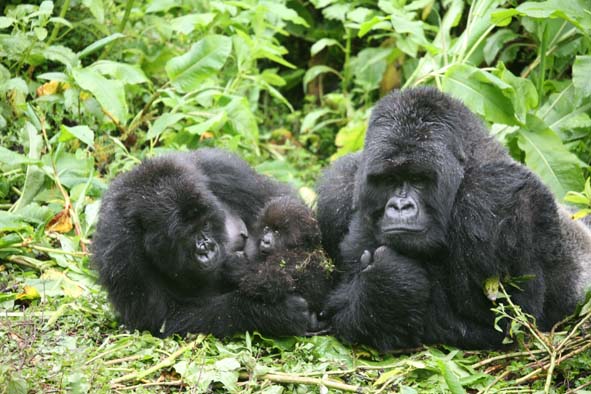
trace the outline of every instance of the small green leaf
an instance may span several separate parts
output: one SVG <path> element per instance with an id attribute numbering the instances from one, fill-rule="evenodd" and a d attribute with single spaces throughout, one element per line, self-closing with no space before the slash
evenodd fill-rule
<path id="1" fill-rule="evenodd" d="M 99 40 L 88 46 L 81 51 L 77 53 L 78 58 L 81 59 L 98 50 L 102 48 L 112 42 L 121 38 L 125 37 L 125 35 L 121 33 L 115 33 Z"/>
<path id="2" fill-rule="evenodd" d="M 71 127 L 65 125 L 61 125 L 61 130 L 62 134 L 60 136 L 59 141 L 62 142 L 68 141 L 74 138 L 76 138 L 83 142 L 90 147 L 94 149 L 94 133 L 87 125 L 82 125 Z"/>
<path id="3" fill-rule="evenodd" d="M 324 48 L 335 45 L 342 49 L 344 49 L 342 47 L 337 40 L 328 38 L 322 38 L 313 44 L 310 50 L 311 55 L 313 56 L 322 51 Z"/>
<path id="4" fill-rule="evenodd" d="M 328 72 L 332 73 L 336 75 L 342 79 L 342 77 L 340 73 L 334 69 L 328 66 L 324 65 L 319 65 L 311 67 L 307 70 L 304 76 L 303 81 L 304 90 L 307 91 L 307 85 L 313 80 L 320 75 Z"/>
<path id="5" fill-rule="evenodd" d="M 583 97 L 587 97 L 591 96 L 591 56 L 577 56 L 574 61 L 572 75 L 573 73 L 573 83 L 576 89 L 580 90 L 583 95 Z"/>
<path id="6" fill-rule="evenodd" d="M 152 139 L 158 136 L 168 128 L 173 125 L 177 123 L 182 119 L 185 118 L 185 114 L 175 113 L 164 113 L 153 123 L 148 132 L 145 139 Z"/>

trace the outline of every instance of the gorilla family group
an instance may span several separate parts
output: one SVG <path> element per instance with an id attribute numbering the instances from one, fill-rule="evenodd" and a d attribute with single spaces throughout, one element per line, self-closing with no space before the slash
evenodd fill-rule
<path id="1" fill-rule="evenodd" d="M 591 281 L 591 231 L 556 202 L 552 194 L 530 170 L 513 160 L 499 143 L 489 135 L 480 120 L 460 102 L 430 87 L 393 92 L 378 102 L 370 118 L 363 151 L 338 159 L 325 171 L 317 186 L 318 198 L 316 216 L 299 198 L 292 188 L 255 172 L 243 160 L 223 150 L 205 149 L 153 158 L 115 179 L 103 198 L 97 229 L 93 241 L 93 259 L 99 271 L 100 279 L 123 323 L 129 328 L 148 330 L 159 336 L 191 332 L 210 333 L 221 337 L 254 329 L 269 335 L 301 335 L 327 331 L 348 342 L 371 345 L 382 351 L 426 344 L 447 344 L 468 348 L 499 348 L 505 334 L 494 329 L 493 303 L 482 288 L 488 279 L 530 278 L 516 287 L 506 286 L 513 301 L 535 318 L 540 329 L 547 330 L 574 310 Z"/>

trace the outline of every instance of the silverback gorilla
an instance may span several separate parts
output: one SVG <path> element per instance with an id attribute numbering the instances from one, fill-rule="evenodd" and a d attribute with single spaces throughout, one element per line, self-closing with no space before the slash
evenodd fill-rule
<path id="1" fill-rule="evenodd" d="M 225 279 L 227 261 L 244 248 L 245 242 L 266 202 L 276 197 L 294 195 L 291 188 L 255 172 L 243 161 L 230 153 L 214 149 L 201 149 L 193 152 L 172 154 L 149 160 L 114 180 L 103 198 L 96 232 L 93 239 L 93 260 L 99 271 L 100 281 L 109 293 L 110 300 L 126 325 L 132 329 L 145 329 L 160 337 L 174 333 L 201 332 L 224 336 L 248 330 L 256 330 L 273 335 L 299 335 L 307 333 L 311 319 L 306 301 L 300 296 L 289 294 L 273 303 L 247 298 Z"/>
<path id="2" fill-rule="evenodd" d="M 329 298 L 325 312 L 336 335 L 350 342 L 370 344 L 382 350 L 442 342 L 466 348 L 500 347 L 504 335 L 493 328 L 492 304 L 483 291 L 484 282 L 491 277 L 507 278 L 529 275 L 533 278 L 520 285 L 521 290 L 510 288 L 512 299 L 535 318 L 542 329 L 547 329 L 573 311 L 588 284 L 591 264 L 591 238 L 586 227 L 571 220 L 567 212 L 558 207 L 551 193 L 530 170 L 513 160 L 499 143 L 489 136 L 481 122 L 460 102 L 432 88 L 418 88 L 392 93 L 381 100 L 372 111 L 363 151 L 343 157 L 325 172 L 318 186 L 318 218 L 325 248 L 334 260 L 340 275 L 339 284 Z"/>

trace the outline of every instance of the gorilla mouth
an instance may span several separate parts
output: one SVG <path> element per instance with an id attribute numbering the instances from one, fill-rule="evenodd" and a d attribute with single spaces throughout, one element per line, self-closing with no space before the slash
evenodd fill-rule
<path id="1" fill-rule="evenodd" d="M 389 235 L 394 234 L 401 234 L 410 233 L 417 234 L 425 232 L 428 229 L 425 227 L 421 227 L 401 226 L 392 226 L 388 227 L 382 228 L 382 232 Z"/>

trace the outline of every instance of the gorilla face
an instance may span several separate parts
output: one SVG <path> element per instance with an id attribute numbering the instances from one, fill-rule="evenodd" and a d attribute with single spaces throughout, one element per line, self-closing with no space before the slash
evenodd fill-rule
<path id="1" fill-rule="evenodd" d="M 320 230 L 311 210 L 299 199 L 287 196 L 272 198 L 261 211 L 252 236 L 248 241 L 245 248 L 247 256 L 252 259 L 260 259 L 275 253 L 292 250 L 299 248 L 306 248 L 315 247 L 320 244 Z"/>
<path id="2" fill-rule="evenodd" d="M 193 286 L 210 277 L 204 273 L 217 271 L 228 254 L 243 249 L 247 233 L 245 223 L 230 210 L 222 205 L 207 189 L 200 187 L 204 182 L 193 169 L 180 166 L 166 166 L 160 162 L 158 169 L 160 173 L 153 174 L 141 187 L 133 191 L 134 195 L 129 198 L 134 203 L 130 214 L 142 234 L 146 263 L 154 266 L 162 275 L 171 279 L 179 285 Z"/>
<path id="3" fill-rule="evenodd" d="M 436 121 L 439 114 L 431 108 L 424 113 L 402 120 L 397 116 L 405 116 L 402 111 L 387 111 L 388 117 L 379 113 L 388 110 L 377 105 L 367 133 L 373 137 L 367 139 L 357 180 L 358 187 L 355 197 L 356 204 L 380 244 L 388 246 L 401 253 L 413 256 L 428 256 L 446 250 L 446 235 L 455 198 L 464 175 L 462 144 L 444 123 Z M 414 109 L 420 111 L 421 107 Z"/>

